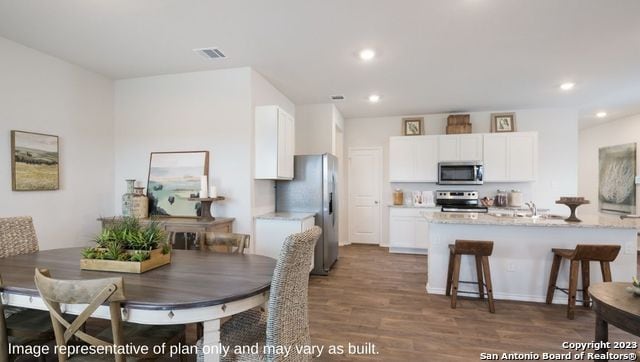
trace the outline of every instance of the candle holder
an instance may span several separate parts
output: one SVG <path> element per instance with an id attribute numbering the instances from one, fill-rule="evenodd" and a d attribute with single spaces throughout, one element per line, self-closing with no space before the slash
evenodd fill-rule
<path id="1" fill-rule="evenodd" d="M 225 197 L 220 196 L 215 198 L 205 198 L 193 197 L 189 198 L 189 201 L 199 201 L 201 204 L 201 214 L 198 220 L 205 221 L 212 221 L 216 219 L 211 214 L 211 207 L 213 202 L 225 200 Z"/>
<path id="2" fill-rule="evenodd" d="M 577 218 L 576 213 L 576 209 L 580 206 L 586 204 L 590 204 L 590 200 L 586 200 L 582 197 L 562 197 L 554 203 L 559 204 L 563 204 L 570 208 L 572 214 L 564 221 L 568 222 L 581 222 L 581 220 Z"/>

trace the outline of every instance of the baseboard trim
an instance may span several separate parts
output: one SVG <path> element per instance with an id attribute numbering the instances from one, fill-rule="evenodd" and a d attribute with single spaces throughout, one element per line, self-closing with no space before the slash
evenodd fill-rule
<path id="1" fill-rule="evenodd" d="M 389 253 L 410 254 L 427 255 L 429 250 L 425 249 L 411 248 L 399 247 L 389 247 Z"/>

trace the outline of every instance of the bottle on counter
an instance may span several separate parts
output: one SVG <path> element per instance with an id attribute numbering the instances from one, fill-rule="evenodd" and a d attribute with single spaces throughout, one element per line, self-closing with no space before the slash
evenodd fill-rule
<path id="1" fill-rule="evenodd" d="M 404 203 L 404 194 L 402 190 L 400 189 L 395 189 L 395 191 L 393 193 L 393 205 L 403 205 Z"/>

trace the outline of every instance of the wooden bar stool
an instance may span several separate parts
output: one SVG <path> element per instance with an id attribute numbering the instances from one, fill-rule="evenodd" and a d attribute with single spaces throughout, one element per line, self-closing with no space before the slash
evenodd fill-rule
<path id="1" fill-rule="evenodd" d="M 547 292 L 546 303 L 551 305 L 556 288 L 569 296 L 568 301 L 567 318 L 574 319 L 574 313 L 576 301 L 578 274 L 578 269 L 581 264 L 582 270 L 582 275 L 583 289 L 581 290 L 583 298 L 583 306 L 588 308 L 590 305 L 588 290 L 590 282 L 590 278 L 589 261 L 599 261 L 604 282 L 611 282 L 611 277 L 610 262 L 615 260 L 620 250 L 620 245 L 592 245 L 578 244 L 575 249 L 563 249 L 553 248 L 552 251 L 554 255 L 550 275 L 548 288 Z M 560 288 L 556 286 L 560 266 L 563 258 L 570 260 L 569 288 Z"/>
<path id="2" fill-rule="evenodd" d="M 488 256 L 492 255 L 493 245 L 493 241 L 456 240 L 454 244 L 449 245 L 450 252 L 448 268 L 446 296 L 451 295 L 451 308 L 456 308 L 457 296 L 458 293 L 468 293 L 475 294 L 475 292 L 459 291 L 458 288 L 459 283 L 473 284 L 477 284 L 479 297 L 480 299 L 484 299 L 484 289 L 486 288 L 490 313 L 495 313 L 491 279 Z M 478 282 L 459 281 L 459 276 L 461 260 L 461 255 L 471 255 L 475 256 L 476 269 Z"/>

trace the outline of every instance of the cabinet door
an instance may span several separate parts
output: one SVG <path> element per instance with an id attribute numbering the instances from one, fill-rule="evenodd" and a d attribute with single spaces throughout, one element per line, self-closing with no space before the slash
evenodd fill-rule
<path id="1" fill-rule="evenodd" d="M 279 109 L 278 112 L 278 121 L 277 119 L 278 135 L 277 148 L 278 152 L 277 157 L 278 160 L 277 173 L 278 178 L 290 179 L 293 178 L 293 162 L 294 132 L 293 118 L 285 112 Z"/>
<path id="2" fill-rule="evenodd" d="M 460 135 L 458 143 L 459 149 L 459 159 L 463 161 L 479 161 L 483 160 L 483 136 L 480 134 L 476 134 L 472 135 Z"/>
<path id="3" fill-rule="evenodd" d="M 415 244 L 415 217 L 409 216 L 391 216 L 390 219 L 389 239 L 391 247 L 413 248 Z"/>
<path id="4" fill-rule="evenodd" d="M 498 134 L 485 134 L 483 141 L 483 148 L 484 170 L 485 173 L 484 178 L 484 182 L 503 182 L 509 180 L 508 165 L 508 144 L 506 135 Z"/>
<path id="5" fill-rule="evenodd" d="M 412 137 L 391 137 L 389 142 L 389 178 L 391 182 L 399 182 L 414 181 L 414 142 Z"/>
<path id="6" fill-rule="evenodd" d="M 414 151 L 414 157 L 415 161 L 414 168 L 414 176 L 416 181 L 425 182 L 437 182 L 438 158 L 438 136 L 416 136 L 414 140 L 415 144 Z"/>
<path id="7" fill-rule="evenodd" d="M 455 135 L 444 135 L 439 137 L 439 146 L 438 144 L 439 152 L 439 161 L 456 161 L 460 160 L 459 153 L 459 137 Z"/>
<path id="8" fill-rule="evenodd" d="M 513 133 L 508 136 L 508 157 L 509 179 L 512 181 L 535 181 L 537 174 L 537 133 Z"/>
<path id="9" fill-rule="evenodd" d="M 419 249 L 428 249 L 429 245 L 428 234 L 429 227 L 429 223 L 422 217 L 418 217 L 414 219 L 415 237 L 414 244 L 414 248 Z"/>

